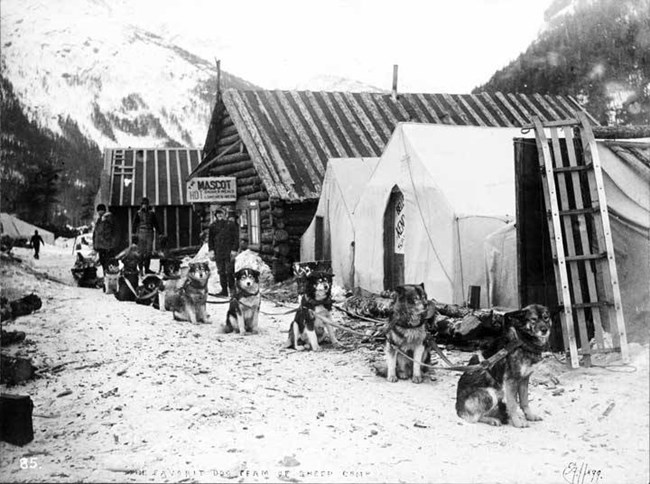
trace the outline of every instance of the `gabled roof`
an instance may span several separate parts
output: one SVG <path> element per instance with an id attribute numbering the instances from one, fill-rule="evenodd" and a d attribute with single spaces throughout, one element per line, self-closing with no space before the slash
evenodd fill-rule
<path id="1" fill-rule="evenodd" d="M 298 201 L 318 198 L 328 158 L 379 157 L 398 122 L 412 122 L 459 125 L 503 127 L 519 127 L 531 122 L 531 116 L 536 115 L 545 121 L 572 118 L 576 110 L 583 110 L 573 98 L 564 96 L 512 94 L 399 94 L 396 101 L 389 93 L 369 93 L 292 91 L 250 91 L 228 89 L 222 95 L 223 102 L 241 137 L 270 196 L 289 201 Z M 205 151 L 209 152 L 211 148 L 206 141 Z"/>
<path id="2" fill-rule="evenodd" d="M 198 165 L 202 156 L 202 150 L 194 148 L 117 148 L 104 150 L 104 170 L 97 202 L 113 206 L 139 206 L 141 200 L 144 196 L 148 197 L 152 206 L 166 206 L 189 205 L 186 199 L 186 178 Z"/>

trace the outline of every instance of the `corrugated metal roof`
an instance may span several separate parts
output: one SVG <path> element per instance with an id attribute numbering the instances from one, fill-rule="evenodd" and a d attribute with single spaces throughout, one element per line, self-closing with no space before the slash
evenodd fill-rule
<path id="1" fill-rule="evenodd" d="M 145 195 L 153 206 L 174 206 L 187 204 L 186 197 L 186 180 L 188 176 L 198 165 L 202 157 L 202 150 L 194 148 L 118 148 L 105 150 L 105 168 L 108 172 L 108 187 L 109 200 L 104 202 L 112 206 L 137 206 Z"/>
<path id="2" fill-rule="evenodd" d="M 250 154 L 270 196 L 290 201 L 319 198 L 326 165 L 328 158 L 380 156 L 398 122 L 408 122 L 501 127 L 517 127 L 531 122 L 531 117 L 535 115 L 546 121 L 573 118 L 576 110 L 583 110 L 575 100 L 565 96 L 510 94 L 399 94 L 396 101 L 387 93 L 368 93 L 292 91 L 249 91 L 228 89 L 223 94 L 223 102 Z"/>

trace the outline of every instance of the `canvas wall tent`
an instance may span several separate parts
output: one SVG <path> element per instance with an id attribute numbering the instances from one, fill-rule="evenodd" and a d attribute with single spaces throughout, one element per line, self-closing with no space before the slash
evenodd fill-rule
<path id="1" fill-rule="evenodd" d="M 597 140 L 598 151 L 604 174 L 604 181 L 624 314 L 629 341 L 648 341 L 648 325 L 650 318 L 650 141 L 646 140 Z M 538 165 L 537 148 L 532 140 L 515 140 L 515 153 L 517 190 L 519 274 L 519 292 L 522 305 L 535 302 L 556 308 L 558 302 L 542 188 Z M 561 344 L 556 341 L 555 346 L 561 348 Z M 516 290 L 512 287 L 505 290 Z"/>
<path id="2" fill-rule="evenodd" d="M 147 196 L 156 214 L 161 231 L 168 236 L 168 248 L 180 248 L 200 245 L 201 220 L 186 199 L 186 178 L 199 164 L 202 154 L 201 149 L 177 148 L 115 148 L 104 150 L 104 166 L 100 181 L 100 188 L 96 198 L 96 204 L 105 203 L 116 217 L 121 232 L 120 247 L 126 247 L 131 237 L 132 223 L 143 197 Z"/>
<path id="3" fill-rule="evenodd" d="M 482 286 L 481 305 L 487 302 L 483 243 L 486 236 L 514 218 L 515 200 L 512 139 L 521 135 L 521 130 L 513 128 L 466 127 L 403 123 L 396 129 L 363 193 L 354 213 L 356 235 L 355 284 L 374 293 L 404 283 L 424 283 L 429 295 L 442 302 L 461 303 L 466 302 L 468 285 Z"/>
<path id="4" fill-rule="evenodd" d="M 333 158 L 328 161 L 319 203 L 314 218 L 301 239 L 301 261 L 330 260 L 336 284 L 349 288 L 354 286 L 354 270 L 355 233 L 353 221 L 353 213 L 365 185 L 377 164 L 379 158 Z"/>
<path id="5" fill-rule="evenodd" d="M 45 243 L 53 245 L 55 240 L 55 237 L 53 233 L 24 221 L 14 215 L 6 213 L 0 213 L 0 233 L 8 235 L 15 239 L 22 238 L 29 240 L 34 234 L 35 230 L 37 230 Z"/>

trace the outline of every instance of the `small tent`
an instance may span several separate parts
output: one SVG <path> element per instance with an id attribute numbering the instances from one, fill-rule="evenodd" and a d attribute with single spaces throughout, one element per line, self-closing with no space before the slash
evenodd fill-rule
<path id="1" fill-rule="evenodd" d="M 45 243 L 52 245 L 54 244 L 55 237 L 53 233 L 24 221 L 14 215 L 6 213 L 0 213 L 0 233 L 8 235 L 14 238 L 21 238 L 29 240 L 34 234 L 35 230 L 37 230 Z"/>
<path id="2" fill-rule="evenodd" d="M 469 285 L 481 287 L 481 305 L 487 304 L 486 277 L 483 243 L 486 237 L 513 219 L 515 212 L 515 190 L 513 138 L 522 136 L 520 128 L 503 128 L 402 123 L 395 130 L 355 209 L 354 215 L 356 239 L 355 266 L 355 285 L 376 292 L 405 283 L 424 283 L 429 296 L 446 303 L 462 303 L 466 301 Z"/>
<path id="3" fill-rule="evenodd" d="M 351 289 L 354 284 L 354 272 L 355 232 L 352 215 L 362 191 L 378 162 L 378 158 L 335 158 L 328 161 L 319 203 L 313 220 L 301 238 L 301 261 L 330 260 L 335 278 L 335 283 Z"/>

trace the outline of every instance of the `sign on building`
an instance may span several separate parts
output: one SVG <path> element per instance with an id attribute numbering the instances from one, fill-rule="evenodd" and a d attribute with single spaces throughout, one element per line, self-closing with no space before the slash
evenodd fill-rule
<path id="1" fill-rule="evenodd" d="M 236 201 L 236 177 L 198 177 L 188 180 L 186 185 L 187 189 L 187 200 L 191 203 L 209 203 L 232 202 Z"/>

